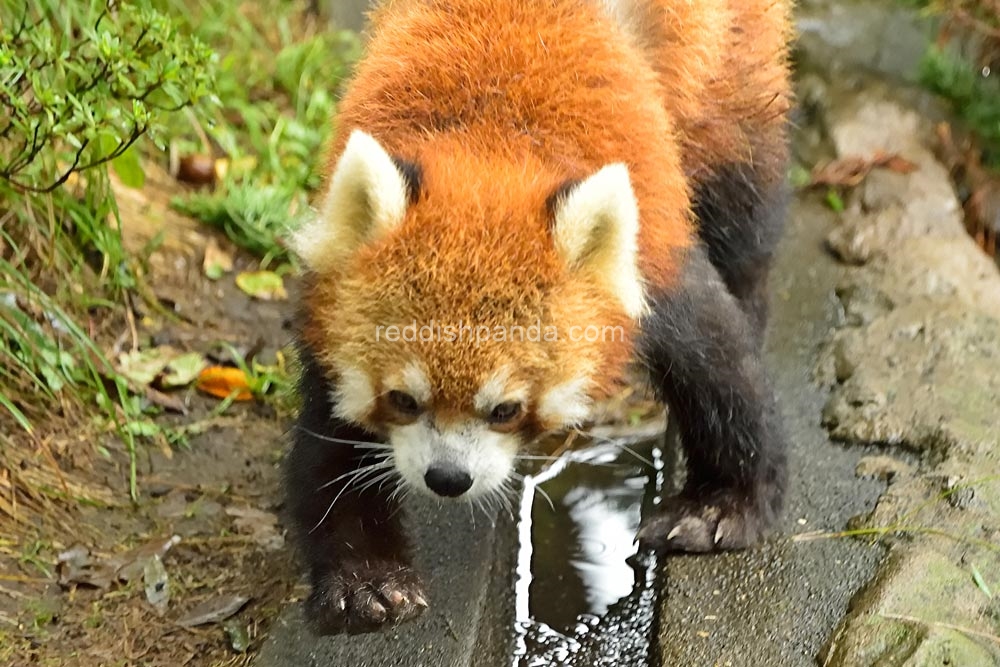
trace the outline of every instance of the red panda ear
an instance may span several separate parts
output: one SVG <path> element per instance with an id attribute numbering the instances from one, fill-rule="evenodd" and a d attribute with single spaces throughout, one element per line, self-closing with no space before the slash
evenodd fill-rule
<path id="1" fill-rule="evenodd" d="M 638 207 L 631 184 L 627 167 L 623 164 L 613 164 L 605 167 L 573 187 L 555 202 L 553 235 L 556 248 L 571 269 L 592 275 L 618 299 L 629 316 L 637 320 L 647 309 L 644 286 L 637 266 L 639 219 Z"/>
<path id="2" fill-rule="evenodd" d="M 329 181 L 328 189 L 316 217 L 302 226 L 292 237 L 291 245 L 310 269 L 317 272 L 323 272 L 340 264 L 362 244 L 387 232 L 400 223 L 405 215 L 410 195 L 407 179 L 378 141 L 365 132 L 356 129 L 351 135 Z"/>

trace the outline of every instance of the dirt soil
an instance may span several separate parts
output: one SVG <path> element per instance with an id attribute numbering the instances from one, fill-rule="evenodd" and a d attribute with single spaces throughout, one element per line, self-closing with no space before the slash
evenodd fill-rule
<path id="1" fill-rule="evenodd" d="M 138 500 L 129 502 L 129 459 L 124 446 L 116 437 L 96 435 L 86 423 L 43 424 L 36 439 L 11 429 L 5 455 L 16 479 L 0 478 L 0 491 L 9 512 L 0 514 L 0 664 L 90 667 L 121 665 L 248 665 L 275 613 L 302 593 L 276 513 L 281 509 L 279 466 L 288 418 L 269 403 L 235 403 L 220 416 L 214 415 L 220 401 L 189 388 L 173 394 L 188 414 L 164 414 L 161 423 L 197 425 L 186 446 L 142 445 L 138 453 Z M 291 339 L 289 303 L 255 301 L 235 287 L 234 274 L 257 267 L 257 261 L 233 248 L 224 236 L 168 210 L 167 201 L 180 189 L 166 173 L 150 166 L 146 186 L 140 191 L 118 187 L 126 244 L 134 252 L 162 233 L 162 244 L 150 258 L 147 279 L 159 303 L 172 311 L 174 319 L 140 304 L 135 309 L 135 332 L 140 348 L 164 344 L 186 351 L 225 356 L 218 345 L 224 341 L 242 352 L 255 349 L 261 362 L 270 364 Z M 235 258 L 234 271 L 215 282 L 205 278 L 201 262 L 210 239 Z M 154 555 L 160 551 L 170 599 L 159 610 L 150 603 L 163 593 L 147 594 L 144 582 L 164 583 Z M 187 628 L 190 613 L 202 611 L 206 621 L 223 615 L 239 604 L 239 611 L 227 618 Z"/>

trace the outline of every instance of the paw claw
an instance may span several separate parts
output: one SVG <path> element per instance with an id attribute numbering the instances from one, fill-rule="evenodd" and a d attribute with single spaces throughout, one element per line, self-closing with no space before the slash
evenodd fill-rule
<path id="1" fill-rule="evenodd" d="M 407 599 L 405 595 L 399 590 L 386 585 L 385 585 L 380 588 L 380 593 L 385 600 L 392 606 L 398 606 L 405 603 Z"/>
<path id="2" fill-rule="evenodd" d="M 665 502 L 663 511 L 644 524 L 638 534 L 640 547 L 657 551 L 704 552 L 745 548 L 758 542 L 773 518 L 772 514 L 743 495 L 731 490 L 722 490 L 701 498 L 694 494 L 677 496 Z"/>
<path id="3" fill-rule="evenodd" d="M 394 563 L 384 563 L 373 566 L 367 562 L 361 565 L 343 564 L 341 571 L 329 574 L 314 583 L 313 592 L 307 603 L 309 619 L 319 634 L 327 635 L 345 632 L 351 634 L 377 631 L 388 626 L 416 618 L 429 607 L 422 591 L 420 580 L 410 568 Z"/>
<path id="4" fill-rule="evenodd" d="M 380 622 L 384 621 L 388 614 L 387 609 L 380 603 L 376 601 L 372 601 L 370 605 L 369 614 L 372 619 L 376 622 Z"/>

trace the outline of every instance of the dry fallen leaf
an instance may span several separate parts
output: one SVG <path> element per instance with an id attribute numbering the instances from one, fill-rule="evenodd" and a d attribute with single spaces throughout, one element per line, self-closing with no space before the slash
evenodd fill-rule
<path id="1" fill-rule="evenodd" d="M 57 562 L 58 581 L 61 586 L 83 585 L 106 589 L 116 582 L 129 582 L 144 574 L 149 561 L 155 558 L 159 560 L 173 547 L 180 542 L 180 537 L 175 535 L 168 537 L 157 537 L 123 554 L 101 559 L 95 558 L 88 548 L 82 545 L 76 545 L 58 555 Z"/>
<path id="2" fill-rule="evenodd" d="M 253 541 L 269 550 L 276 550 L 284 547 L 284 537 L 278 529 L 278 517 L 273 513 L 250 507 L 230 507 L 225 510 L 228 515 L 234 517 L 234 526 L 239 533 L 252 535 Z"/>
<path id="3" fill-rule="evenodd" d="M 171 360 L 180 353 L 173 348 L 168 346 L 161 346 L 143 350 L 124 353 L 119 356 L 117 366 L 120 373 L 137 386 L 142 387 L 152 384 Z"/>
<path id="4" fill-rule="evenodd" d="M 157 537 L 119 556 L 109 559 L 109 563 L 114 566 L 117 579 L 127 582 L 134 580 L 144 573 L 148 561 L 155 557 L 161 560 L 168 551 L 182 540 L 177 534 L 169 537 Z"/>
<path id="5" fill-rule="evenodd" d="M 211 598 L 192 609 L 177 621 L 179 626 L 188 627 L 221 622 L 229 618 L 238 612 L 246 605 L 250 598 L 245 596 L 229 594 Z"/>
<path id="6" fill-rule="evenodd" d="M 196 352 L 192 352 L 176 356 L 168 362 L 159 381 L 160 385 L 164 388 L 173 388 L 187 386 L 196 380 L 200 372 L 206 367 L 207 363 L 202 355 Z"/>
<path id="7" fill-rule="evenodd" d="M 82 545 L 76 545 L 59 554 L 57 558 L 58 584 L 65 588 L 74 585 L 81 585 L 98 588 L 105 589 L 110 587 L 115 577 L 115 568 L 110 566 L 106 563 L 95 562 L 88 548 Z"/>
<path id="8" fill-rule="evenodd" d="M 287 296 L 282 277 L 275 272 L 261 271 L 240 273 L 236 278 L 236 284 L 244 293 L 261 300 L 286 300 Z"/>
<path id="9" fill-rule="evenodd" d="M 169 346 L 159 346 L 152 348 L 120 354 L 117 363 L 118 371 L 134 385 L 136 390 L 151 386 L 168 389 L 186 386 L 193 382 L 206 363 L 202 355 L 196 352 L 183 353 Z"/>
<path id="10" fill-rule="evenodd" d="M 813 170 L 808 186 L 813 187 L 825 186 L 830 187 L 854 187 L 860 184 L 873 169 L 880 168 L 903 174 L 910 173 L 917 169 L 917 165 L 896 154 L 890 154 L 879 151 L 869 158 L 857 156 L 849 156 L 838 159 L 817 168 Z"/>
<path id="11" fill-rule="evenodd" d="M 202 370 L 198 377 L 196 386 L 200 391 L 218 398 L 228 398 L 233 395 L 233 400 L 240 401 L 248 401 L 254 399 L 247 376 L 242 369 L 222 366 L 211 366 Z"/>
<path id="12" fill-rule="evenodd" d="M 210 237 L 205 248 L 203 264 L 203 272 L 210 280 L 216 280 L 233 270 L 234 261 L 232 255 L 221 248 L 215 238 Z"/>

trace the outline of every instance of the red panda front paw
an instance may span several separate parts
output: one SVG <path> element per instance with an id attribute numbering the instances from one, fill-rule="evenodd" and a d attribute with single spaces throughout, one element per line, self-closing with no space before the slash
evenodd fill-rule
<path id="1" fill-rule="evenodd" d="M 420 578 L 411 568 L 396 563 L 363 561 L 355 563 L 343 563 L 341 569 L 327 574 L 314 583 L 313 591 L 306 604 L 308 619 L 318 634 L 327 635 L 344 633 L 355 634 L 377 631 L 417 617 L 425 611 L 428 605 Z"/>
<path id="2" fill-rule="evenodd" d="M 743 493 L 728 489 L 699 497 L 683 494 L 664 499 L 662 511 L 642 524 L 637 536 L 641 549 L 649 549 L 658 552 L 705 552 L 741 549 L 751 546 L 759 542 L 773 521 L 776 512 L 769 509 L 766 503 L 755 502 Z"/>

